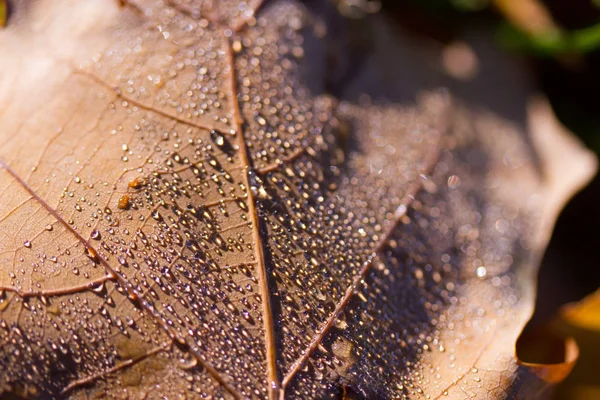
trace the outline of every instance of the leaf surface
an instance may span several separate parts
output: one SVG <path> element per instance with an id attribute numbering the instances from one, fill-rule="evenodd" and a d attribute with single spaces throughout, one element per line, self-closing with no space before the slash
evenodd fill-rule
<path id="1" fill-rule="evenodd" d="M 327 8 L 292 2 L 135 1 L 120 7 L 118 2 L 40 0 L 21 2 L 0 37 L 0 236 L 0 344 L 1 392 L 27 398 L 100 397 L 151 398 L 278 398 L 472 396 L 524 395 L 545 385 L 518 365 L 513 352 L 515 340 L 532 310 L 535 270 L 555 216 L 567 196 L 588 178 L 595 162 L 556 127 L 544 101 L 528 101 L 528 94 L 497 84 L 499 99 L 478 99 L 491 87 L 457 86 L 429 67 L 439 48 L 425 44 L 417 51 L 400 33 L 383 31 L 385 25 L 373 20 L 373 49 L 333 97 L 329 92 L 331 54 L 337 46 L 353 46 L 327 27 L 340 26 Z M 521 119 L 497 109 L 506 101 Z M 394 49 L 393 63 L 377 58 Z"/>

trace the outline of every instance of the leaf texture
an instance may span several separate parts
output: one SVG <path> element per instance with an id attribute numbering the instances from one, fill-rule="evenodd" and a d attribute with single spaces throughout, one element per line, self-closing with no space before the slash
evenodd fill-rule
<path id="1" fill-rule="evenodd" d="M 0 33 L 0 236 L 0 394 L 30 398 L 331 398 L 356 396 L 364 398 L 526 396 L 547 384 L 518 364 L 513 353 L 516 338 L 532 310 L 535 268 L 560 204 L 589 177 L 594 161 L 566 136 L 539 133 L 479 103 L 421 65 L 422 52 L 403 53 L 401 37 L 373 30 L 373 40 L 409 62 L 382 63 L 377 45 L 335 97 L 329 91 L 331 53 L 352 44 L 327 27 L 341 23 L 327 7 L 290 1 L 135 0 L 123 5 L 104 1 L 39 0 L 20 3 L 8 27 Z M 549 149 L 548 142 L 564 143 L 562 158 Z M 551 165 L 567 166 L 572 175 L 563 179 Z M 536 103 L 532 118 L 548 111 L 545 103 Z M 528 104 L 516 102 L 513 107 L 525 115 Z M 551 115 L 530 126 L 540 127 Z"/>

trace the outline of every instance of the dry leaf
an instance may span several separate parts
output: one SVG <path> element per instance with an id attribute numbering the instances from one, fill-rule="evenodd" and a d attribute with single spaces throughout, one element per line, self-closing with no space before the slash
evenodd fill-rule
<path id="1" fill-rule="evenodd" d="M 373 29 L 372 55 L 340 84 L 338 98 L 325 93 L 331 77 L 330 55 L 344 56 L 338 46 L 353 46 L 326 29 L 341 23 L 325 6 L 311 8 L 294 1 L 169 1 L 139 0 L 123 6 L 104 0 L 38 0 L 19 3 L 6 29 L 0 32 L 0 236 L 0 369 L 0 391 L 7 395 L 36 398 L 228 398 L 431 397 L 525 397 L 548 384 L 515 360 L 514 343 L 532 310 L 536 266 L 559 208 L 590 176 L 595 160 L 557 126 L 544 100 L 531 100 L 524 81 L 510 65 L 492 63 L 494 72 L 507 75 L 508 82 L 487 77 L 490 59 L 481 52 L 474 83 L 458 86 L 438 71 L 440 48 L 386 30 L 379 20 L 365 20 Z M 353 58 L 337 65 L 353 65 Z"/>
<path id="2" fill-rule="evenodd" d="M 568 304 L 561 309 L 558 316 L 549 326 L 549 330 L 557 335 L 574 337 L 581 350 L 581 355 L 571 375 L 558 387 L 555 399 L 591 400 L 597 398 L 600 393 L 600 382 L 598 378 L 599 359 L 600 353 L 598 343 L 600 343 L 600 292 L 596 292 L 576 303 Z"/>

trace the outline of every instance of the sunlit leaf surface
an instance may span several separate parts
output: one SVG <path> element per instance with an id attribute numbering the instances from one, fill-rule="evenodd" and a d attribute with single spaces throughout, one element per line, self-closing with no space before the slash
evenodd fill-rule
<path id="1" fill-rule="evenodd" d="M 536 267 L 559 206 L 588 179 L 595 161 L 560 130 L 543 100 L 530 100 L 529 86 L 516 66 L 480 54 L 480 73 L 473 82 L 459 85 L 443 77 L 436 46 L 384 28 L 385 22 L 375 16 L 364 21 L 368 51 L 361 59 L 343 18 L 323 2 L 269 1 L 137 0 L 125 5 L 104 0 L 41 0 L 19 2 L 0 38 L 0 394 L 32 398 L 323 398 L 528 397 L 548 384 L 518 364 L 513 352 L 516 338 L 531 313 Z"/>

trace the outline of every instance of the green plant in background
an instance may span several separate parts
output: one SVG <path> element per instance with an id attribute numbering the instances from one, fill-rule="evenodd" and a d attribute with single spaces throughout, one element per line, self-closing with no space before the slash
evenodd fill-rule
<path id="1" fill-rule="evenodd" d="M 485 8 L 489 5 L 489 0 L 450 0 L 450 3 L 456 8 L 460 10 L 469 11 L 477 11 L 481 10 Z"/>
<path id="2" fill-rule="evenodd" d="M 463 13 L 475 12 L 493 8 L 502 15 L 502 21 L 498 29 L 498 36 L 501 43 L 509 48 L 533 53 L 538 56 L 554 56 L 566 54 L 579 54 L 592 52 L 600 48 L 600 22 L 584 28 L 572 30 L 565 29 L 556 23 L 541 0 L 423 0 L 416 2 L 424 8 L 433 12 L 441 12 L 453 9 Z M 591 4 L 600 7 L 600 0 L 590 0 Z"/>
<path id="3" fill-rule="evenodd" d="M 512 49 L 529 51 L 541 56 L 553 56 L 567 54 L 575 54 L 588 53 L 597 50 L 600 46 L 600 22 L 589 27 L 573 30 L 566 30 L 558 27 L 538 32 L 534 32 L 528 31 L 522 27 L 509 22 L 503 22 L 499 30 L 499 38 L 502 44 Z"/>

